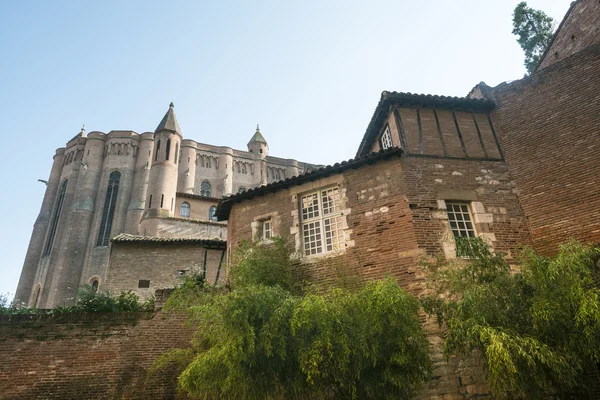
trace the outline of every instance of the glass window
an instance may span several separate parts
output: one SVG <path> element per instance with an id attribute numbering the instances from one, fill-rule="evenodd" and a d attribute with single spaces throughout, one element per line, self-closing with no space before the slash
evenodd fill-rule
<path id="1" fill-rule="evenodd" d="M 209 182 L 202 182 L 200 186 L 200 195 L 206 197 L 211 197 L 211 186 Z"/>
<path id="2" fill-rule="evenodd" d="M 190 204 L 186 202 L 183 202 L 180 207 L 180 217 L 187 218 L 191 217 L 190 216 Z"/>
<path id="3" fill-rule="evenodd" d="M 389 125 L 387 125 L 381 137 L 381 145 L 384 150 L 392 147 L 393 145 Z"/>
<path id="4" fill-rule="evenodd" d="M 243 192 L 247 189 L 246 188 L 242 186 L 240 187 L 239 187 L 237 192 L 238 194 Z"/>
<path id="5" fill-rule="evenodd" d="M 117 171 L 113 171 L 110 175 L 104 203 L 99 232 L 96 246 L 108 246 L 109 242 L 111 229 L 113 220 L 121 174 Z"/>
<path id="6" fill-rule="evenodd" d="M 216 213 L 216 206 L 211 206 L 209 210 L 209 220 L 214 221 L 218 220 L 217 219 L 215 215 Z"/>
<path id="7" fill-rule="evenodd" d="M 467 203 L 455 203 L 447 202 L 446 204 L 449 223 L 452 231 L 455 237 L 476 237 L 475 232 Z"/>
<path id="8" fill-rule="evenodd" d="M 66 179 L 61 186 L 59 194 L 57 200 L 55 209 L 50 228 L 49 234 L 44 251 L 43 255 L 45 256 L 50 254 L 55 236 L 59 220 L 66 191 L 68 182 Z"/>
<path id="9" fill-rule="evenodd" d="M 99 282 L 98 280 L 94 280 L 91 285 L 94 292 L 97 292 L 98 290 Z"/>
<path id="10" fill-rule="evenodd" d="M 343 235 L 341 209 L 340 201 L 341 197 L 339 188 L 331 188 L 322 190 L 302 196 L 300 202 L 302 221 L 302 230 L 304 246 L 304 255 L 310 255 L 340 250 L 343 248 Z"/>
<path id="11" fill-rule="evenodd" d="M 262 226 L 262 240 L 266 241 L 271 239 L 273 235 L 272 228 L 272 222 L 270 219 L 268 220 L 263 221 Z"/>

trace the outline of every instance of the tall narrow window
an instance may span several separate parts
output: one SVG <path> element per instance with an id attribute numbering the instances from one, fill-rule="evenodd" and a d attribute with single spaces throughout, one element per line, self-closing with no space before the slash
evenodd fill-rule
<path id="1" fill-rule="evenodd" d="M 476 235 L 468 205 L 468 203 L 450 202 L 446 202 L 447 211 L 449 224 L 454 236 L 456 245 L 456 255 L 459 257 L 468 257 L 471 251 L 469 239 L 475 237 Z"/>
<path id="2" fill-rule="evenodd" d="M 161 195 L 161 200 L 160 207 L 163 208 L 164 200 L 164 194 Z"/>
<path id="3" fill-rule="evenodd" d="M 209 182 L 202 182 L 200 186 L 200 195 L 204 197 L 211 197 L 211 186 Z"/>
<path id="4" fill-rule="evenodd" d="M 166 160 L 169 160 L 170 156 L 170 153 L 171 141 L 169 138 L 166 143 Z"/>
<path id="5" fill-rule="evenodd" d="M 109 242 L 116 203 L 121 174 L 117 171 L 113 171 L 110 175 L 104 203 L 103 210 L 97 242 L 97 246 L 108 246 Z"/>
<path id="6" fill-rule="evenodd" d="M 214 221 L 218 220 L 217 219 L 215 215 L 216 213 L 216 206 L 211 206 L 209 210 L 209 220 Z"/>
<path id="7" fill-rule="evenodd" d="M 393 145 L 389 125 L 387 125 L 381 137 L 381 145 L 384 150 L 392 147 Z"/>
<path id="8" fill-rule="evenodd" d="M 190 216 L 190 204 L 186 202 L 183 202 L 180 207 L 180 217 L 187 218 L 191 217 Z"/>
<path id="9" fill-rule="evenodd" d="M 179 150 L 179 145 L 177 141 L 175 147 L 174 163 L 177 164 L 178 160 Z"/>
<path id="10" fill-rule="evenodd" d="M 50 232 L 47 240 L 43 255 L 45 256 L 50 254 L 55 236 L 59 220 L 66 191 L 68 180 L 65 180 L 61 186 L 57 200 L 54 215 L 51 224 L 50 228 Z"/>
<path id="11" fill-rule="evenodd" d="M 152 202 L 152 193 L 149 197 L 149 203 L 148 207 L 151 208 Z"/>
<path id="12" fill-rule="evenodd" d="M 91 285 L 94 292 L 98 292 L 99 282 L 96 278 L 92 283 Z"/>
<path id="13" fill-rule="evenodd" d="M 158 159 L 158 157 L 160 149 L 160 140 L 157 141 L 155 156 L 155 161 L 159 160 Z"/>

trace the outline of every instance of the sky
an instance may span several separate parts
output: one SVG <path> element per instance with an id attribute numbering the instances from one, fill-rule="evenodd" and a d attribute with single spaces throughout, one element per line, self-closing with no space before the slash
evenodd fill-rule
<path id="1" fill-rule="evenodd" d="M 0 234 L 0 293 L 14 293 L 45 189 L 38 179 L 48 179 L 55 149 L 62 147 L 85 125 L 87 131 L 133 130 L 139 132 L 154 131 L 172 100 L 184 138 L 244 150 L 258 123 L 273 156 L 320 164 L 330 164 L 353 157 L 383 90 L 457 96 L 464 96 L 481 80 L 491 86 L 524 77 L 523 53 L 512 34 L 512 12 L 518 0 L 328 1 L 250 1 L 144 0 L 94 1 L 0 1 L 0 116 L 3 123 L 3 144 L 0 148 L 2 184 Z M 529 0 L 529 6 L 543 10 L 559 24 L 572 0 Z"/>

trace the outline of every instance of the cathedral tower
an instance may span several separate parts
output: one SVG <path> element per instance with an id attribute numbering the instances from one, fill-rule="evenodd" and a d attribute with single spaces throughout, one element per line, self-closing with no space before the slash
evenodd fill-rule
<path id="1" fill-rule="evenodd" d="M 158 218 L 173 217 L 174 211 L 178 177 L 179 151 L 183 137 L 174 112 L 174 106 L 171 102 L 169 109 L 156 129 L 154 136 L 154 151 L 152 157 L 145 205 L 146 209 L 142 218 L 140 233 L 146 236 L 156 236 L 158 232 Z"/>

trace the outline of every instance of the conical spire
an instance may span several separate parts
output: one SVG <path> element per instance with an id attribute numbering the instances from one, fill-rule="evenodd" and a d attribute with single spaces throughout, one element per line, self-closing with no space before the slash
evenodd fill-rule
<path id="1" fill-rule="evenodd" d="M 259 126 L 257 123 L 256 131 L 252 138 L 251 139 L 248 143 L 248 145 L 251 143 L 255 142 L 259 142 L 267 144 L 267 142 L 260 132 Z"/>
<path id="2" fill-rule="evenodd" d="M 166 130 L 170 131 L 175 132 L 182 136 L 180 128 L 178 124 L 177 119 L 174 112 L 174 105 L 171 101 L 169 109 L 159 124 L 154 133 L 156 133 L 162 130 Z"/>

